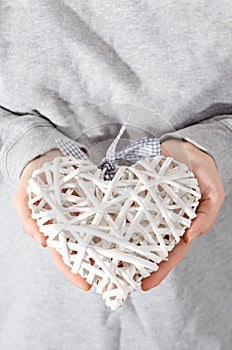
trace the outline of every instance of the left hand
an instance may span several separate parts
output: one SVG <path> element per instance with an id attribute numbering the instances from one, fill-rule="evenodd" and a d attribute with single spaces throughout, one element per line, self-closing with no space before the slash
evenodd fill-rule
<path id="1" fill-rule="evenodd" d="M 63 156 L 62 152 L 59 151 L 59 149 L 53 149 L 48 152 L 36 158 L 27 164 L 23 170 L 21 175 L 13 197 L 13 204 L 21 222 L 23 229 L 27 234 L 35 239 L 42 247 L 47 247 L 47 242 L 46 244 L 47 237 L 40 231 L 35 219 L 32 219 L 31 214 L 31 210 L 28 206 L 28 193 L 27 195 L 28 180 L 31 178 L 33 171 L 41 167 L 43 163 L 51 161 L 56 157 Z M 48 246 L 49 252 L 58 270 L 64 274 L 69 281 L 82 290 L 87 291 L 92 287 L 87 281 L 78 274 L 72 273 L 71 268 L 65 264 L 62 258 L 61 254 L 58 253 L 55 248 Z M 43 179 L 43 174 L 41 176 Z"/>
<path id="2" fill-rule="evenodd" d="M 197 217 L 193 219 L 190 228 L 186 229 L 184 235 L 176 246 L 168 255 L 168 261 L 162 261 L 159 265 L 159 269 L 148 277 L 142 279 L 141 287 L 143 291 L 147 291 L 152 288 L 159 285 L 168 274 L 182 259 L 186 254 L 193 240 L 198 237 L 211 230 L 214 225 L 218 214 L 225 198 L 225 193 L 214 159 L 208 154 L 189 142 L 175 139 L 168 139 L 161 144 L 161 152 L 166 157 L 171 157 L 180 162 L 185 163 L 194 174 L 198 181 L 201 194 L 200 202 L 196 212 Z"/>

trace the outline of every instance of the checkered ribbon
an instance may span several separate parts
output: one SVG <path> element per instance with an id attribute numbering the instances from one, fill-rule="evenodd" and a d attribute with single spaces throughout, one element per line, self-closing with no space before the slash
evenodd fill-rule
<path id="1" fill-rule="evenodd" d="M 98 167 L 103 171 L 104 175 L 104 180 L 112 180 L 116 172 L 115 163 L 119 160 L 137 161 L 137 160 L 148 157 L 153 157 L 159 155 L 161 155 L 161 151 L 159 139 L 153 138 L 147 138 L 139 140 L 127 146 L 120 151 L 116 151 L 116 147 L 119 140 L 126 129 L 128 122 L 125 122 L 122 126 L 117 136 L 111 144 L 107 150 L 106 155 L 103 159 Z M 56 141 L 58 147 L 65 156 L 72 156 L 79 159 L 87 159 L 84 154 L 74 141 L 69 141 L 58 139 Z"/>

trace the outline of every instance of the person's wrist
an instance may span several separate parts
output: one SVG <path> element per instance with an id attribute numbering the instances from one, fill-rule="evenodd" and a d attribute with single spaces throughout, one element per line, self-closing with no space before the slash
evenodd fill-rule
<path id="1" fill-rule="evenodd" d="M 197 147 L 185 140 L 181 139 L 169 138 L 161 143 L 161 152 L 163 156 L 167 157 L 171 157 L 176 160 L 187 165 L 189 169 L 191 169 L 191 165 L 190 154 L 192 154 L 192 155 L 197 153 L 196 150 L 200 151 Z"/>
<path id="2" fill-rule="evenodd" d="M 40 167 L 43 163 L 47 162 L 56 157 L 63 156 L 62 152 L 58 149 L 53 149 L 35 158 L 28 163 L 26 165 L 22 171 L 20 177 L 21 178 L 26 174 L 30 173 L 31 172 L 35 169 Z"/>
<path id="3" fill-rule="evenodd" d="M 160 145 L 161 149 L 161 152 L 164 156 L 169 157 L 169 156 L 173 157 L 177 151 L 182 150 L 182 152 L 188 150 L 185 148 L 189 147 L 189 142 L 185 140 L 172 138 L 169 138 L 161 143 Z"/>

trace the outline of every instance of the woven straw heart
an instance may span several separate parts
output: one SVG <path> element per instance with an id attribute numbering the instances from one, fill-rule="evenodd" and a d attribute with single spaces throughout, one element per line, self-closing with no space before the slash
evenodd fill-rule
<path id="1" fill-rule="evenodd" d="M 72 157 L 57 157 L 53 161 L 43 164 L 40 169 L 35 170 L 29 182 L 28 190 L 29 200 L 28 204 L 32 212 L 32 218 L 36 220 L 41 232 L 48 236 L 47 245 L 54 248 L 61 254 L 64 261 L 70 267 L 72 272 L 86 278 L 86 282 L 96 286 L 96 292 L 101 293 L 105 304 L 114 310 L 121 306 L 129 294 L 140 287 L 142 278 L 146 277 L 158 269 L 158 264 L 163 260 L 167 260 L 168 254 L 179 241 L 186 228 L 190 226 L 201 196 L 197 180 L 185 164 L 180 163 L 169 157 L 157 156 L 152 158 L 142 159 L 130 166 L 117 166 L 117 172 L 112 181 L 104 181 L 103 172 L 91 162 L 86 160 L 79 160 Z"/>

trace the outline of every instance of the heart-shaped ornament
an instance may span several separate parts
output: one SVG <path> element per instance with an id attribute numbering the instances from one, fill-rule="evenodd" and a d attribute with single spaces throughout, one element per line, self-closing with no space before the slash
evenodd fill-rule
<path id="1" fill-rule="evenodd" d="M 38 169 L 34 171 L 29 183 L 27 190 L 29 198 L 28 205 L 32 212 L 32 218 L 36 220 L 41 232 L 48 236 L 47 245 L 56 249 L 60 254 L 73 273 L 81 275 L 89 283 L 96 287 L 96 292 L 101 293 L 105 304 L 114 311 L 123 304 L 130 293 L 140 288 L 142 279 L 158 269 L 160 262 L 168 259 L 168 254 L 179 241 L 186 228 L 190 227 L 192 219 L 196 217 L 196 210 L 201 196 L 197 180 L 185 164 L 180 163 L 169 157 L 165 157 L 161 155 L 140 160 L 129 166 L 117 166 L 117 173 L 111 181 L 105 181 L 101 170 L 89 160 L 80 160 L 73 157 L 57 157 L 53 161 L 45 163 Z"/>

